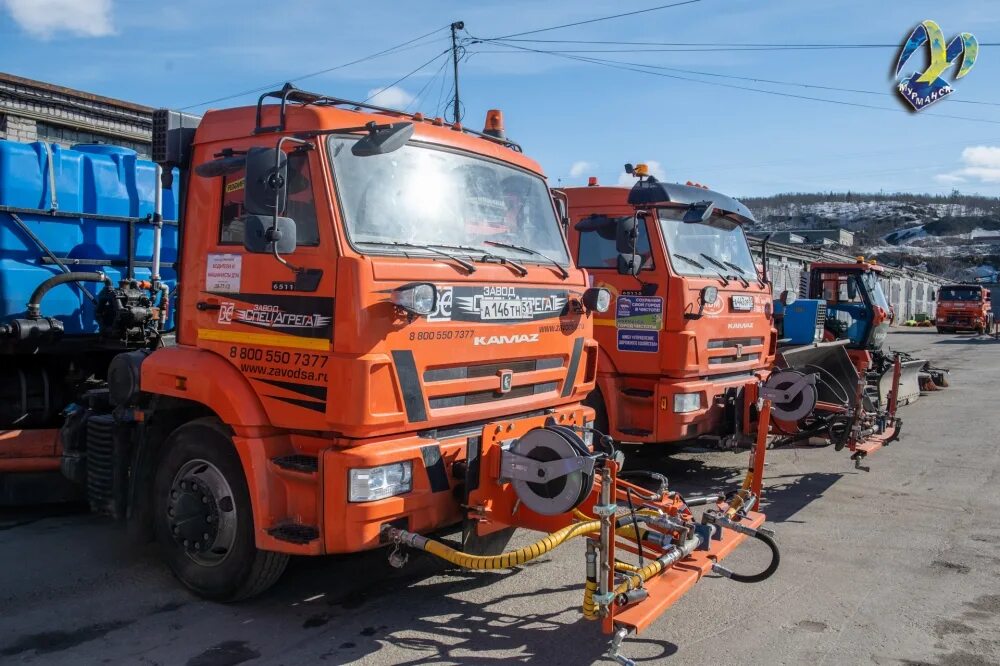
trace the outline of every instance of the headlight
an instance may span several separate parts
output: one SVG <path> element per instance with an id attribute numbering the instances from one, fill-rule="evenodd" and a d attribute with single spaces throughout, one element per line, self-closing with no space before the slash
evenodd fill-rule
<path id="1" fill-rule="evenodd" d="M 434 312 L 437 306 L 438 293 L 436 287 L 430 283 L 411 283 L 394 289 L 391 293 L 391 301 L 397 306 L 412 314 L 425 316 Z"/>
<path id="2" fill-rule="evenodd" d="M 585 307 L 589 310 L 602 313 L 607 312 L 610 307 L 611 301 L 611 294 L 609 290 L 604 288 L 590 288 L 585 291 L 582 298 Z"/>
<path id="3" fill-rule="evenodd" d="M 702 290 L 701 294 L 703 303 L 707 305 L 712 305 L 718 300 L 718 288 L 714 286 L 705 286 Z"/>
<path id="4" fill-rule="evenodd" d="M 587 448 L 593 450 L 593 444 L 594 434 L 592 430 L 586 430 L 580 433 L 582 439 Z M 594 427 L 595 421 L 586 421 L 584 424 L 584 428 L 590 429 Z"/>
<path id="5" fill-rule="evenodd" d="M 701 405 L 701 398 L 700 393 L 682 393 L 674 395 L 674 413 L 686 413 L 695 411 L 699 409 Z"/>
<path id="6" fill-rule="evenodd" d="M 412 462 L 405 461 L 371 468 L 350 469 L 349 474 L 349 502 L 361 502 L 378 500 L 412 491 Z"/>

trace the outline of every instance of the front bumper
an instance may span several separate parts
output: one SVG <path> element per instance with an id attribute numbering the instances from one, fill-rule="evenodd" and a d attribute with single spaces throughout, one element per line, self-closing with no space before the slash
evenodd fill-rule
<path id="1" fill-rule="evenodd" d="M 706 435 L 719 435 L 725 414 L 724 397 L 730 389 L 739 389 L 760 380 L 759 376 L 755 374 L 714 381 L 699 378 L 688 380 L 673 380 L 663 379 L 657 385 L 654 409 L 656 410 L 656 432 L 650 441 L 661 442 L 675 442 L 687 440 Z M 674 412 L 674 395 L 696 393 L 700 395 L 700 408 L 691 412 L 681 413 Z"/>
<path id="2" fill-rule="evenodd" d="M 427 533 L 458 523 L 464 518 L 465 469 L 476 469 L 467 464 L 470 448 L 477 448 L 484 432 L 491 424 L 460 430 L 452 429 L 453 434 L 421 433 L 400 437 L 387 437 L 324 450 L 322 454 L 322 543 L 326 553 L 354 552 L 377 547 L 382 526 L 389 523 L 412 532 Z M 348 477 L 350 469 L 377 466 L 409 460 L 413 466 L 413 489 L 408 493 L 379 500 L 353 503 L 348 501 Z M 532 426 L 542 426 L 548 418 L 573 420 L 582 424 L 591 411 L 578 405 L 550 409 L 542 414 L 503 421 L 538 421 Z"/>

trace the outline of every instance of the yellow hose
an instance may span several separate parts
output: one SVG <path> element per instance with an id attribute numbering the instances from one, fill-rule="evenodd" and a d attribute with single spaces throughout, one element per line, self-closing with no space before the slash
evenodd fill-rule
<path id="1" fill-rule="evenodd" d="M 480 556 L 467 554 L 451 548 L 440 542 L 429 540 L 422 546 L 424 550 L 457 566 L 468 569 L 485 570 L 505 569 L 520 565 L 543 555 L 569 539 L 600 530 L 600 521 L 592 520 L 568 526 L 550 534 L 534 543 L 517 550 L 493 556 Z"/>
<path id="2" fill-rule="evenodd" d="M 593 598 L 598 589 L 598 583 L 595 581 L 586 580 L 585 585 L 584 598 L 582 608 L 583 617 L 587 620 L 594 620 L 598 619 L 598 606 Z"/>

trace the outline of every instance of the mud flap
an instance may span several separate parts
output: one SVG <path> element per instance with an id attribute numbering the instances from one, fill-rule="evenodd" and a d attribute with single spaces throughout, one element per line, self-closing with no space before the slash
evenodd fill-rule
<path id="1" fill-rule="evenodd" d="M 920 376 L 927 361 L 918 359 L 901 362 L 901 373 L 899 383 L 899 394 L 896 401 L 899 406 L 907 405 L 917 400 L 921 394 L 921 387 Z M 879 377 L 879 389 L 880 405 L 888 405 L 888 397 L 892 390 L 893 376 L 893 367 L 891 366 Z"/>

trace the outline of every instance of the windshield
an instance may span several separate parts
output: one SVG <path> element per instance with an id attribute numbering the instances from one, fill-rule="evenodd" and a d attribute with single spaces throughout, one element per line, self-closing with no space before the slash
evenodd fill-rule
<path id="1" fill-rule="evenodd" d="M 941 288 L 939 295 L 939 301 L 965 301 L 976 302 L 981 300 L 981 289 L 959 288 L 953 288 Z"/>
<path id="2" fill-rule="evenodd" d="M 687 207 L 658 208 L 659 222 L 673 268 L 678 274 L 693 276 L 715 276 L 721 273 L 728 275 L 738 275 L 744 278 L 756 279 L 757 273 L 743 229 L 738 223 L 714 215 L 707 222 L 687 223 L 681 221 Z"/>
<path id="3" fill-rule="evenodd" d="M 867 287 L 874 304 L 880 307 L 887 312 L 891 309 L 883 290 L 880 282 L 874 273 L 865 273 L 862 279 Z"/>
<path id="4" fill-rule="evenodd" d="M 409 144 L 391 154 L 355 157 L 350 150 L 357 137 L 331 137 L 329 145 L 337 188 L 349 237 L 355 245 L 380 244 L 378 252 L 412 253 L 416 246 L 432 246 L 464 249 L 468 254 L 475 250 L 516 259 L 520 262 L 544 263 L 544 259 L 515 248 L 490 245 L 490 241 L 529 248 L 563 264 L 568 264 L 568 255 L 547 187 L 540 177 L 500 163 L 418 144 Z"/>

